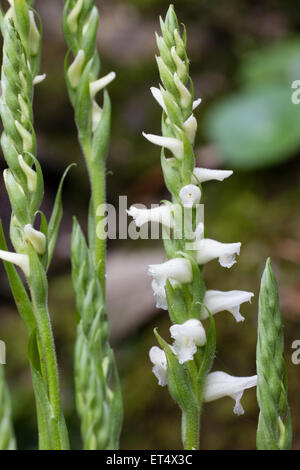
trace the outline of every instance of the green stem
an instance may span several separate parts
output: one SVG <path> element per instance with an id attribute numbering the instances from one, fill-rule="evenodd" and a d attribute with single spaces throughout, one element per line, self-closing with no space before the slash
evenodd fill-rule
<path id="1" fill-rule="evenodd" d="M 196 414 L 194 409 L 190 411 L 188 409 L 186 412 L 182 412 L 182 439 L 185 450 L 198 450 L 200 441 L 199 442 L 200 430 L 200 408 Z"/>
<path id="2" fill-rule="evenodd" d="M 59 429 L 60 409 L 60 401 L 58 377 L 57 365 L 54 340 L 47 306 L 41 304 L 36 297 L 35 292 L 31 289 L 32 300 L 37 320 L 37 323 L 43 350 L 43 357 L 46 371 L 49 394 L 49 399 L 53 415 L 53 419 L 50 425 L 52 443 L 54 450 L 61 450 L 63 447 L 61 441 Z"/>
<path id="3" fill-rule="evenodd" d="M 105 166 L 104 162 L 99 159 L 97 162 L 90 162 L 89 159 L 88 168 L 90 177 L 95 225 L 95 233 L 94 260 L 97 270 L 100 283 L 103 290 L 103 295 L 105 298 L 105 282 L 106 260 L 106 234 L 100 222 L 103 217 L 96 214 L 99 206 L 103 206 L 106 202 Z M 101 233 L 99 233 L 99 227 L 102 227 Z"/>

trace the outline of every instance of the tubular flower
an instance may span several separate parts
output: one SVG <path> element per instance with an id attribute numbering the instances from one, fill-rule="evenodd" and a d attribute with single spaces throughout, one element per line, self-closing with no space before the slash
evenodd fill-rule
<path id="1" fill-rule="evenodd" d="M 161 205 L 161 206 L 149 209 L 142 209 L 132 206 L 130 208 L 127 212 L 129 216 L 133 217 L 135 224 L 139 227 L 148 222 L 157 222 L 165 225 L 170 228 L 173 228 L 174 222 L 170 206 L 166 205 Z"/>
<path id="2" fill-rule="evenodd" d="M 203 346 L 206 342 L 206 334 L 204 329 L 200 321 L 196 319 L 190 319 L 182 324 L 175 324 L 170 327 L 170 331 L 171 337 L 175 340 L 173 345 L 173 349 L 176 354 L 178 358 L 179 363 L 182 364 L 193 359 L 194 354 L 197 352 L 197 346 Z"/>
<path id="3" fill-rule="evenodd" d="M 213 290 L 208 290 L 205 294 L 204 301 L 203 301 L 205 305 L 212 315 L 222 311 L 229 311 L 233 315 L 237 322 L 244 321 L 244 317 L 240 314 L 240 305 L 246 302 L 250 302 L 254 294 L 251 292 L 237 290 L 227 291 L 228 292 Z M 201 319 L 205 319 L 209 316 L 207 311 L 204 307 L 201 312 Z"/>
<path id="4" fill-rule="evenodd" d="M 229 177 L 233 174 L 233 171 L 229 170 L 221 170 L 209 169 L 197 167 L 195 167 L 193 171 L 192 182 L 194 184 L 205 182 L 213 180 L 222 181 L 225 179 Z"/>
<path id="5" fill-rule="evenodd" d="M 27 277 L 30 275 L 30 268 L 29 259 L 28 255 L 24 254 L 15 253 L 3 250 L 0 250 L 0 258 L 4 261 L 10 262 L 16 265 L 22 269 L 24 273 Z"/>
<path id="6" fill-rule="evenodd" d="M 190 261 L 184 258 L 175 258 L 161 264 L 149 265 L 148 273 L 153 277 L 152 286 L 153 291 L 156 299 L 156 307 L 168 310 L 167 303 L 165 288 L 166 281 L 168 278 L 172 285 L 176 285 L 176 283 L 191 283 L 193 276 Z"/>
<path id="7" fill-rule="evenodd" d="M 183 207 L 191 208 L 192 207 L 198 204 L 199 204 L 201 197 L 201 191 L 199 187 L 195 185 L 191 184 L 190 184 L 181 188 L 180 192 L 179 193 L 180 199 L 182 203 Z"/>
<path id="8" fill-rule="evenodd" d="M 160 348 L 156 346 L 154 346 L 150 349 L 149 354 L 149 356 L 151 361 L 154 365 L 152 369 L 153 373 L 157 377 L 159 385 L 163 386 L 167 385 L 167 361 L 165 352 Z"/>
<path id="9" fill-rule="evenodd" d="M 245 390 L 253 387 L 257 385 L 257 375 L 252 376 L 248 377 L 235 377 L 223 372 L 218 371 L 208 374 L 205 385 L 204 392 L 204 401 L 207 402 L 213 401 L 226 396 L 232 397 L 235 401 L 235 405 L 233 410 L 235 414 L 240 415 L 244 414 L 244 410 L 240 402 L 241 399 Z"/>
<path id="10" fill-rule="evenodd" d="M 158 136 L 156 135 L 151 134 L 147 134 L 143 132 L 143 136 L 148 140 L 154 144 L 168 149 L 173 153 L 174 157 L 175 157 L 180 160 L 183 158 L 183 143 L 178 139 L 171 137 Z"/>

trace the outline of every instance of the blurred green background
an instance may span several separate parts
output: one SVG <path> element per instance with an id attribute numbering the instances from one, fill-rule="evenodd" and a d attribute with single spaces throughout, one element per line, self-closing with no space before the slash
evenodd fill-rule
<path id="1" fill-rule="evenodd" d="M 262 2 L 250 0 L 183 0 L 174 2 L 178 18 L 187 25 L 189 54 L 196 97 L 201 96 L 203 101 L 196 113 L 199 123 L 196 150 L 198 166 L 234 169 L 234 175 L 223 183 L 211 182 L 204 185 L 205 218 L 208 236 L 224 242 L 242 241 L 243 247 L 237 264 L 228 272 L 213 261 L 204 268 L 208 288 L 223 290 L 240 289 L 256 293 L 253 303 L 242 308 L 246 318 L 244 324 L 237 324 L 227 312 L 217 315 L 217 353 L 215 368 L 238 376 L 254 374 L 259 283 L 266 257 L 271 256 L 279 284 L 285 331 L 286 358 L 289 376 L 289 394 L 294 426 L 294 449 L 300 449 L 300 411 L 299 390 L 300 367 L 291 363 L 291 343 L 300 337 L 300 221 L 299 217 L 300 175 L 300 106 L 291 103 L 292 82 L 300 78 L 300 12 L 297 2 L 269 0 Z M 159 149 L 148 143 L 141 135 L 142 131 L 160 133 L 160 111 L 148 89 L 159 82 L 154 56 L 156 52 L 154 32 L 159 30 L 158 15 L 166 12 L 169 2 L 160 0 L 104 0 L 96 2 L 101 12 L 99 43 L 103 75 L 113 69 L 118 77 L 109 87 L 113 105 L 111 149 L 107 165 L 108 202 L 118 205 L 118 195 L 127 195 L 129 204 L 140 202 L 149 205 L 167 197 L 160 168 Z M 41 71 L 48 78 L 36 88 L 35 117 L 40 159 L 44 172 L 46 187 L 43 209 L 49 215 L 60 176 L 70 162 L 78 163 L 68 176 L 64 190 L 64 217 L 50 275 L 50 306 L 57 347 L 63 400 L 73 448 L 80 448 L 79 424 L 74 408 L 72 362 L 75 328 L 75 308 L 70 274 L 69 247 L 72 217 L 75 213 L 85 227 L 89 194 L 89 184 L 77 141 L 72 109 L 68 101 L 63 74 L 65 47 L 61 30 L 62 0 L 36 0 L 36 8 L 43 19 L 44 35 Z M 155 342 L 152 330 L 156 325 L 167 338 L 169 322 L 166 312 L 156 310 L 147 271 L 147 264 L 164 260 L 161 241 L 109 240 L 108 245 L 108 302 L 111 319 L 111 339 L 116 349 L 124 395 L 125 416 L 121 445 L 123 449 L 180 449 L 180 415 L 167 390 L 157 386 L 148 357 L 148 350 Z M 0 337 L 7 345 L 7 374 L 13 399 L 14 416 L 19 448 L 34 448 L 37 444 L 35 414 L 29 370 L 26 359 L 27 338 L 25 330 L 13 303 L 2 265 L 0 271 Z M 237 417 L 232 413 L 233 401 L 228 397 L 205 406 L 201 428 L 201 449 L 254 449 L 258 410 L 254 389 L 244 395 L 245 416 Z M 1 214 L 7 232 L 10 210 L 3 182 L 0 186 Z M 2 157 L 1 169 L 6 168 Z"/>

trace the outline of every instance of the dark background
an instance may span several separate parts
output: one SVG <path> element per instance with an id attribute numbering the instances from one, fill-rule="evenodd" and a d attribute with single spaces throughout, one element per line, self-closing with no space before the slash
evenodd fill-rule
<path id="1" fill-rule="evenodd" d="M 228 313 L 217 314 L 217 355 L 214 368 L 239 376 L 255 374 L 257 306 L 260 279 L 266 258 L 270 255 L 279 284 L 285 335 L 286 360 L 289 374 L 289 394 L 294 426 L 294 449 L 300 449 L 299 365 L 292 365 L 292 341 L 300 338 L 300 223 L 299 216 L 300 176 L 300 108 L 290 102 L 292 80 L 300 79 L 300 11 L 296 2 L 239 0 L 215 1 L 174 1 L 178 18 L 187 25 L 189 54 L 196 97 L 201 96 L 203 101 L 196 113 L 199 123 L 196 146 L 198 165 L 215 168 L 232 168 L 235 174 L 223 183 L 211 182 L 204 185 L 205 218 L 208 237 L 226 242 L 242 241 L 242 252 L 232 270 L 223 270 L 216 261 L 205 266 L 205 279 L 210 288 L 222 290 L 241 289 L 255 292 L 253 303 L 242 308 L 246 321 L 238 325 Z M 107 201 L 118 206 L 118 195 L 126 195 L 129 203 L 156 203 L 167 197 L 160 167 L 159 149 L 142 138 L 142 131 L 160 134 L 160 111 L 148 89 L 159 82 L 154 55 L 156 51 L 154 32 L 159 30 L 158 15 L 165 15 L 169 2 L 159 0 L 103 1 L 96 2 L 100 9 L 99 47 L 102 63 L 102 75 L 114 69 L 118 77 L 109 87 L 113 106 L 111 147 L 107 165 Z M 85 227 L 89 195 L 89 183 L 77 140 L 72 111 L 67 96 L 63 73 L 64 56 L 66 51 L 61 29 L 62 0 L 38 0 L 35 5 L 42 18 L 44 31 L 41 73 L 47 73 L 47 79 L 35 89 L 35 124 L 38 137 L 39 158 L 43 168 L 46 186 L 43 209 L 49 216 L 60 177 L 68 163 L 77 162 L 66 179 L 64 191 L 64 216 L 55 255 L 49 276 L 49 301 L 58 355 L 63 400 L 73 448 L 80 448 L 79 424 L 74 409 L 72 363 L 75 329 L 74 298 L 70 276 L 69 249 L 72 215 L 76 215 Z M 180 449 L 180 414 L 165 388 L 158 387 L 148 357 L 148 350 L 155 343 L 153 329 L 156 325 L 166 338 L 170 324 L 167 313 L 156 310 L 147 271 L 147 264 L 162 261 L 164 256 L 161 241 L 109 240 L 108 245 L 108 304 L 111 321 L 111 339 L 116 350 L 123 388 L 125 412 L 121 445 L 123 449 Z M 26 332 L 14 306 L 2 266 L 0 276 L 0 338 L 7 343 L 7 374 L 13 399 L 14 418 L 19 448 L 31 448 L 37 445 L 34 404 L 26 355 L 27 341 Z M 245 415 L 239 418 L 232 413 L 233 401 L 228 397 L 205 406 L 201 427 L 201 449 L 254 449 L 258 410 L 254 390 L 248 390 L 243 399 Z M 7 231 L 10 209 L 3 182 L 0 186 L 1 216 Z"/>

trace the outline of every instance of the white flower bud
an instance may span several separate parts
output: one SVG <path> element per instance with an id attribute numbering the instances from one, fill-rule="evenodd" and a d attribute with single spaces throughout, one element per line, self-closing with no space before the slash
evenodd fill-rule
<path id="1" fill-rule="evenodd" d="M 235 377 L 230 375 L 226 373 L 217 371 L 212 373 L 208 374 L 205 385 L 204 392 L 204 401 L 208 402 L 216 400 L 225 396 L 228 396 L 234 399 L 236 403 L 233 410 L 235 414 L 240 415 L 244 414 L 244 410 L 240 402 L 241 399 L 245 390 L 253 387 L 257 385 L 257 375 L 252 376 L 248 377 Z"/>
<path id="2" fill-rule="evenodd" d="M 190 184 L 181 188 L 180 193 L 179 191 L 179 196 L 183 206 L 191 208 L 199 203 L 201 198 L 201 191 L 199 187 L 195 185 L 191 184 Z"/>
<path id="3" fill-rule="evenodd" d="M 191 101 L 191 95 L 190 91 L 186 88 L 179 78 L 176 72 L 175 72 L 173 76 L 174 82 L 179 92 L 180 96 L 180 102 L 182 107 L 185 108 L 189 106 Z"/>
<path id="4" fill-rule="evenodd" d="M 18 155 L 18 160 L 21 168 L 26 176 L 27 180 L 27 185 L 30 192 L 31 192 L 35 191 L 37 182 L 37 175 L 35 171 L 26 163 L 22 156 L 23 155 Z"/>
<path id="5" fill-rule="evenodd" d="M 30 242 L 37 253 L 41 255 L 45 253 L 46 247 L 46 239 L 45 235 L 41 232 L 33 228 L 31 224 L 28 224 L 24 226 L 24 232 L 26 237 Z"/>
<path id="6" fill-rule="evenodd" d="M 135 224 L 139 227 L 148 222 L 156 222 L 165 225 L 170 228 L 173 228 L 174 223 L 171 211 L 170 206 L 166 205 L 162 205 L 156 208 L 146 209 L 142 209 L 132 206 L 127 211 L 128 215 L 134 218 Z"/>
<path id="7" fill-rule="evenodd" d="M 177 74 L 180 79 L 181 79 L 185 76 L 186 72 L 186 65 L 184 61 L 178 56 L 175 46 L 174 45 L 171 49 L 171 53 L 172 57 L 177 69 Z"/>
<path id="8" fill-rule="evenodd" d="M 70 66 L 67 73 L 70 83 L 73 88 L 76 88 L 79 84 L 82 72 L 82 68 L 84 63 L 85 58 L 85 54 L 83 50 L 79 50 L 73 62 Z"/>
<path id="9" fill-rule="evenodd" d="M 67 22 L 71 32 L 74 33 L 76 33 L 78 26 L 78 18 L 82 8 L 83 4 L 83 0 L 78 0 L 74 7 L 73 8 L 70 12 L 67 18 Z"/>
<path id="10" fill-rule="evenodd" d="M 151 361 L 154 365 L 152 369 L 153 373 L 157 377 L 159 385 L 163 386 L 167 385 L 167 361 L 165 352 L 157 346 L 153 346 L 150 350 L 149 352 L 149 356 Z"/>
<path id="11" fill-rule="evenodd" d="M 198 264 L 202 265 L 214 259 L 218 258 L 219 262 L 222 267 L 230 268 L 234 264 L 236 263 L 235 256 L 239 254 L 241 245 L 241 243 L 222 243 L 214 240 L 208 239 L 204 239 L 196 243 L 197 249 L 196 257 Z"/>
<path id="12" fill-rule="evenodd" d="M 28 277 L 30 274 L 30 270 L 29 259 L 28 255 L 16 253 L 8 252 L 9 251 L 0 250 L 0 258 L 4 261 L 10 262 L 18 266 L 23 270 L 24 274 Z"/>
<path id="13" fill-rule="evenodd" d="M 147 134 L 143 132 L 143 136 L 152 143 L 159 146 L 164 147 L 170 150 L 176 158 L 181 159 L 183 158 L 183 154 L 184 150 L 183 147 L 183 143 L 178 139 L 170 137 L 157 136 L 152 134 Z"/>
<path id="14" fill-rule="evenodd" d="M 251 302 L 251 298 L 255 295 L 251 292 L 237 290 L 227 291 L 228 292 L 213 290 L 207 290 L 203 302 L 212 315 L 222 311 L 229 311 L 233 315 L 237 322 L 244 321 L 244 317 L 240 314 L 240 305 L 246 302 Z M 202 308 L 201 313 L 201 319 L 205 319 L 209 317 L 207 310 L 204 308 Z"/>
<path id="15" fill-rule="evenodd" d="M 226 178 L 230 177 L 232 175 L 233 171 L 229 170 L 217 170 L 202 168 L 196 167 L 193 172 L 192 183 L 196 184 L 204 182 L 213 180 L 222 181 Z"/>
<path id="16" fill-rule="evenodd" d="M 185 323 L 172 325 L 170 328 L 171 337 L 175 340 L 173 345 L 173 349 L 176 354 L 178 358 L 179 363 L 182 364 L 193 359 L 194 354 L 197 352 L 197 346 L 203 346 L 206 342 L 206 334 L 204 329 L 200 321 L 196 319 L 188 319 Z"/>
<path id="17" fill-rule="evenodd" d="M 19 133 L 22 138 L 23 142 L 23 149 L 25 152 L 29 152 L 32 151 L 32 147 L 33 143 L 32 134 L 27 130 L 16 120 L 15 119 L 15 124 L 17 129 Z"/>
<path id="18" fill-rule="evenodd" d="M 106 86 L 114 80 L 116 76 L 115 72 L 111 72 L 109 73 L 103 77 L 98 79 L 97 80 L 90 83 L 90 93 L 91 99 L 93 99 L 99 91 L 106 87 Z"/>
<path id="19" fill-rule="evenodd" d="M 193 114 L 184 122 L 183 127 L 185 132 L 188 138 L 192 145 L 194 144 L 196 134 L 198 125 L 197 122 L 197 121 Z M 194 183 L 197 184 L 197 182 Z"/>

